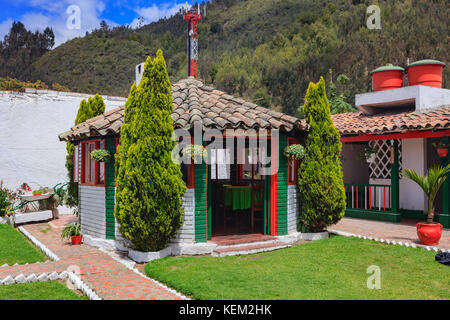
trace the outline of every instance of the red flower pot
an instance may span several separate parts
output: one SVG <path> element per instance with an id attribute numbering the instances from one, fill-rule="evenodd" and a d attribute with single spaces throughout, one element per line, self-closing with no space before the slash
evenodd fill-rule
<path id="1" fill-rule="evenodd" d="M 385 66 L 376 69 L 371 72 L 373 89 L 375 91 L 380 91 L 393 89 L 400 88 L 403 86 L 404 69 L 400 67 L 396 66 Z"/>
<path id="2" fill-rule="evenodd" d="M 442 73 L 445 66 L 443 62 L 435 60 L 421 60 L 411 64 L 407 66 L 407 70 L 409 83 L 410 86 L 418 85 L 422 85 L 440 88 L 442 88 Z"/>
<path id="3" fill-rule="evenodd" d="M 439 157 L 444 158 L 446 158 L 448 153 L 448 149 L 446 148 L 437 148 L 437 152 Z"/>
<path id="4" fill-rule="evenodd" d="M 441 224 L 437 223 L 427 224 L 429 223 L 427 223 L 420 222 L 416 224 L 417 232 L 419 238 L 421 242 L 425 245 L 436 245 L 438 244 L 442 234 L 442 230 L 443 226 Z"/>
<path id="5" fill-rule="evenodd" d="M 72 245 L 80 245 L 82 242 L 82 235 L 78 236 L 73 236 L 71 237 Z"/>

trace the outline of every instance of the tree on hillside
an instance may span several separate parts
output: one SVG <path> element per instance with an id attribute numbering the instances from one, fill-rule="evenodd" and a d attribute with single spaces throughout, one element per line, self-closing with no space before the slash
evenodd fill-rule
<path id="1" fill-rule="evenodd" d="M 52 29 L 48 27 L 42 32 L 39 31 L 33 32 L 27 30 L 22 22 L 13 22 L 12 26 L 9 32 L 0 43 L 0 76 L 16 78 L 23 80 L 29 80 L 31 68 L 31 64 L 53 47 L 55 43 L 55 37 Z"/>
<path id="2" fill-rule="evenodd" d="M 306 121 L 310 127 L 306 141 L 304 158 L 300 166 L 298 184 L 302 207 L 301 212 L 303 222 L 309 230 L 315 232 L 324 230 L 327 226 L 337 223 L 344 215 L 346 205 L 342 171 L 339 156 L 342 146 L 339 133 L 333 124 L 330 115 L 330 108 L 325 89 L 325 83 L 322 77 L 317 84 L 310 82 L 305 98 L 304 110 Z"/>
<path id="3" fill-rule="evenodd" d="M 130 241 L 132 249 L 148 252 L 160 250 L 164 248 L 182 224 L 182 202 L 181 198 L 186 189 L 182 176 L 179 164 L 174 163 L 171 158 L 171 153 L 176 143 L 172 139 L 173 130 L 171 86 L 166 69 L 166 64 L 161 50 L 158 50 L 155 59 L 147 58 L 142 79 L 137 89 L 132 88 L 126 106 L 124 123 L 121 129 L 121 143 L 118 149 L 118 166 L 115 215 L 119 224 L 122 236 Z"/>
<path id="4" fill-rule="evenodd" d="M 78 110 L 74 125 L 77 125 L 89 119 L 99 115 L 103 114 L 105 110 L 105 105 L 102 97 L 97 93 L 93 98 L 89 97 L 87 102 L 84 98 L 81 102 Z M 69 180 L 67 189 L 68 191 L 66 199 L 66 204 L 71 207 L 78 206 L 78 183 L 74 181 L 74 163 L 73 159 L 74 155 L 74 146 L 71 142 L 67 142 L 66 147 L 67 152 L 66 163 L 66 167 L 68 171 L 68 176 Z"/>

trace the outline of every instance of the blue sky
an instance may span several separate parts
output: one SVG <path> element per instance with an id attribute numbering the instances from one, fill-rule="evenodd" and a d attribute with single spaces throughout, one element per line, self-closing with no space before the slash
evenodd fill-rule
<path id="1" fill-rule="evenodd" d="M 177 12 L 181 6 L 185 6 L 186 2 L 190 4 L 195 2 L 191 0 L 84 0 L 0 0 L 0 38 L 3 39 L 3 37 L 9 30 L 13 21 L 22 21 L 28 29 L 34 30 L 39 29 L 41 30 L 47 26 L 51 26 L 54 31 L 57 45 L 78 36 L 83 36 L 86 32 L 98 27 L 101 21 L 104 20 L 110 25 L 125 25 L 136 26 L 138 17 L 143 17 L 146 23 L 152 22 L 164 17 L 170 16 Z M 69 28 L 67 22 L 74 11 L 66 12 L 71 5 L 76 5 L 79 9 L 79 28 Z"/>

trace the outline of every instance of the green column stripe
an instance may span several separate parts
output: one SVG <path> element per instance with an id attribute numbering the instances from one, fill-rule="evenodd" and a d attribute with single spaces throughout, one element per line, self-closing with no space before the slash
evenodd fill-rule
<path id="1" fill-rule="evenodd" d="M 391 210 L 394 214 L 399 212 L 399 158 L 398 141 L 394 139 L 394 162 L 391 166 L 391 195 L 392 199 L 391 200 L 392 206 Z"/>
<path id="2" fill-rule="evenodd" d="M 195 228 L 195 242 L 207 242 L 207 232 L 206 234 L 207 226 L 207 179 L 206 164 L 202 163 L 203 164 L 195 164 Z"/>
<path id="3" fill-rule="evenodd" d="M 111 158 L 109 162 L 105 163 L 105 209 L 106 235 L 106 239 L 115 239 L 115 221 L 114 217 L 115 197 L 115 175 L 114 166 L 115 142 L 115 138 L 113 137 L 108 139 L 107 137 L 105 147 L 111 154 Z"/>
<path id="4" fill-rule="evenodd" d="M 287 147 L 287 136 L 280 133 L 279 142 L 279 154 L 278 152 L 279 159 L 278 182 L 278 235 L 287 235 L 288 231 L 287 222 L 287 209 L 288 193 L 287 170 L 287 163 L 286 159 L 283 154 L 283 150 Z"/>

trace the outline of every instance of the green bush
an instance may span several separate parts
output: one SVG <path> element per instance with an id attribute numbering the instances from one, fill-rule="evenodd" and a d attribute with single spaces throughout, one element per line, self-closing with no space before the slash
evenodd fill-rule
<path id="1" fill-rule="evenodd" d="M 105 111 L 105 106 L 104 102 L 102 98 L 98 93 L 93 97 L 89 97 L 87 101 L 83 99 L 80 104 L 75 121 L 75 126 L 91 118 L 95 117 L 104 113 Z M 74 146 L 72 142 L 67 142 L 66 148 L 67 152 L 66 162 L 66 166 L 68 173 L 69 182 L 67 188 L 67 194 L 65 198 L 65 201 L 68 206 L 73 207 L 78 205 L 78 183 L 74 181 L 74 164 L 73 160 L 74 150 Z"/>
<path id="2" fill-rule="evenodd" d="M 176 143 L 172 140 L 173 131 L 171 86 L 166 69 L 166 64 L 160 49 L 155 59 L 147 58 L 142 79 L 138 87 L 132 86 L 128 100 L 125 106 L 125 121 L 121 128 L 121 143 L 118 149 L 117 162 L 117 181 L 115 214 L 118 222 L 122 236 L 130 241 L 132 249 L 148 252 L 160 250 L 164 248 L 182 224 L 182 202 L 181 198 L 186 189 L 182 176 L 179 164 L 175 164 L 171 159 L 171 153 Z"/>
<path id="3" fill-rule="evenodd" d="M 342 146 L 339 133 L 331 121 L 329 103 L 326 94 L 324 81 L 322 77 L 317 84 L 310 83 L 305 98 L 304 110 L 307 123 L 310 127 L 306 141 L 304 158 L 300 166 L 298 183 L 302 208 L 302 219 L 309 230 L 315 232 L 324 230 L 328 226 L 336 223 L 344 216 L 346 205 L 343 178 L 339 156 Z"/>

